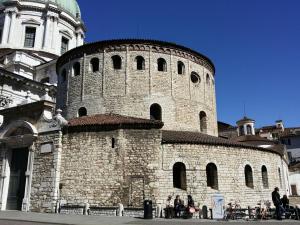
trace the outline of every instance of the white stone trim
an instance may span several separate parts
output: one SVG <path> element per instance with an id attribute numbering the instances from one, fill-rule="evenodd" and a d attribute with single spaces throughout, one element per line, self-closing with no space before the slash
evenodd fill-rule
<path id="1" fill-rule="evenodd" d="M 27 169 L 25 174 L 26 178 L 25 188 L 24 197 L 22 203 L 22 211 L 29 211 L 30 207 L 30 196 L 31 192 L 32 176 L 33 168 L 34 156 L 34 152 L 31 146 L 29 149 L 29 150 L 27 166 Z"/>
<path id="2" fill-rule="evenodd" d="M 25 26 L 28 25 L 36 27 L 36 26 L 40 26 L 42 24 L 38 21 L 33 19 L 28 19 L 24 20 L 21 22 L 23 26 L 24 24 Z"/>
<path id="3" fill-rule="evenodd" d="M 37 136 L 38 135 L 38 131 L 35 126 L 34 126 L 30 123 L 26 121 L 22 120 L 18 120 L 16 121 L 15 121 L 11 123 L 7 126 L 5 130 L 0 136 L 0 138 L 3 138 L 9 136 L 12 131 L 13 133 L 14 128 L 22 127 L 29 128 L 27 129 L 31 130 L 33 136 Z"/>
<path id="4" fill-rule="evenodd" d="M 59 32 L 63 38 L 64 37 L 68 39 L 68 40 L 72 39 L 72 34 L 66 30 L 59 30 Z"/>
<path id="5" fill-rule="evenodd" d="M 6 150 L 3 154 L 4 154 L 3 161 L 3 169 L 1 175 L 1 180 L 0 199 L 1 211 L 6 210 L 7 200 L 9 184 L 10 170 L 9 161 L 11 160 L 12 152 L 7 149 Z"/>

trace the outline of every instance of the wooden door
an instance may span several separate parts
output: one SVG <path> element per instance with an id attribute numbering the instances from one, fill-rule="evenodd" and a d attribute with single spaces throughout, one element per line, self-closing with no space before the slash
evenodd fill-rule
<path id="1" fill-rule="evenodd" d="M 10 176 L 8 193 L 6 210 L 21 210 L 22 206 L 22 202 L 24 197 L 26 180 L 25 173 L 27 169 L 28 153 L 28 149 L 17 149 L 12 151 L 12 158 L 10 164 Z"/>

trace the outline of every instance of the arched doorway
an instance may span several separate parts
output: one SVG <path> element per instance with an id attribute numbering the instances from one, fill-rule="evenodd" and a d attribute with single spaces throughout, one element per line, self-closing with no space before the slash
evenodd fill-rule
<path id="1" fill-rule="evenodd" d="M 24 197 L 25 192 L 26 178 L 26 174 L 28 159 L 29 149 L 27 148 L 19 148 L 17 149 L 12 149 L 10 153 L 9 166 L 10 171 L 8 190 L 7 199 L 6 210 L 22 210 L 22 205 Z"/>
<path id="2" fill-rule="evenodd" d="M 29 207 L 31 174 L 32 172 L 33 152 L 31 151 L 31 147 L 37 135 L 37 131 L 32 125 L 27 122 L 23 121 L 16 121 L 8 126 L 1 139 L 2 144 L 0 149 L 3 157 L 2 161 L 3 163 L 1 171 L 4 175 L 1 180 L 0 185 L 0 202 L 1 210 L 17 210 L 28 211 Z"/>

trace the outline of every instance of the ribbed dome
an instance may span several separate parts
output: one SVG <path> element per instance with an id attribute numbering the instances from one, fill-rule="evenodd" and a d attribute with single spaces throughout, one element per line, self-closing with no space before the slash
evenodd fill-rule
<path id="1" fill-rule="evenodd" d="M 70 13 L 75 17 L 79 16 L 79 17 L 81 16 L 80 11 L 79 5 L 78 4 L 76 0 L 21 0 L 19 1 L 34 2 L 38 2 L 45 3 L 50 2 L 56 4 L 62 9 Z M 0 0 L 0 4 L 5 3 L 3 2 L 12 1 L 10 0 Z"/>

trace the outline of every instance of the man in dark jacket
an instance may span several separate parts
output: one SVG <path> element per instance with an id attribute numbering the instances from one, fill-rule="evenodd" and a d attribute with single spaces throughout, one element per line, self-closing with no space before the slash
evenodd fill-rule
<path id="1" fill-rule="evenodd" d="M 276 209 L 275 214 L 276 212 L 276 219 L 278 220 L 282 220 L 282 208 L 281 204 L 282 205 L 279 192 L 279 188 L 277 187 L 275 187 L 274 191 L 272 193 L 272 199 L 274 206 L 275 204 Z"/>

